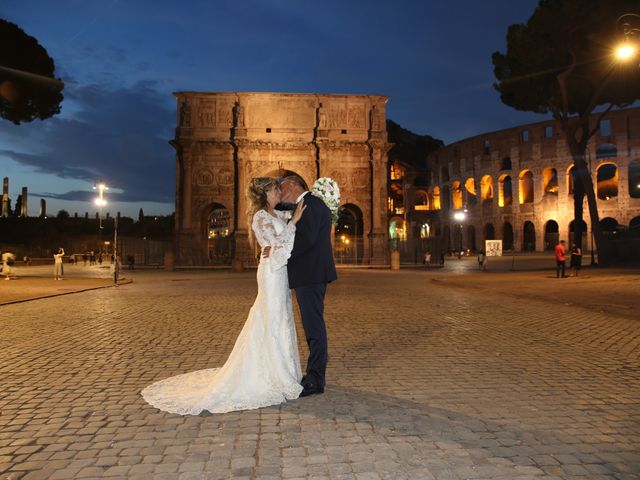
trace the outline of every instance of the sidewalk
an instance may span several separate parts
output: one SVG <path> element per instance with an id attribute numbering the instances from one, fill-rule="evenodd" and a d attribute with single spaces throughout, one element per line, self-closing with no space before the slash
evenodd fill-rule
<path id="1" fill-rule="evenodd" d="M 52 266 L 47 265 L 43 266 L 19 267 L 12 269 L 11 281 L 0 279 L 0 306 L 9 304 L 85 291 L 113 286 L 113 277 L 108 265 L 87 267 L 72 265 L 65 265 L 65 275 L 63 280 L 59 281 L 54 280 L 52 274 Z M 118 284 L 130 283 L 131 280 L 121 277 Z"/>

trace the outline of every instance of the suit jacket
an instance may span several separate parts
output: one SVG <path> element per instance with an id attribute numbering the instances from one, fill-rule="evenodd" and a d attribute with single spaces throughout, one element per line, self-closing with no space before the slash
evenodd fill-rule
<path id="1" fill-rule="evenodd" d="M 322 200 L 309 193 L 303 197 L 306 208 L 301 218 L 296 225 L 296 231 L 294 245 L 287 266 L 290 289 L 308 285 L 328 283 L 337 279 L 337 275 L 332 251 L 331 240 L 332 223 L 330 210 Z"/>

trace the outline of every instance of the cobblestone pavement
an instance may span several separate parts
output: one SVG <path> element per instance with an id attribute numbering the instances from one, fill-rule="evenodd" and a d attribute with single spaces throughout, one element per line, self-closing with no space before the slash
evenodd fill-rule
<path id="1" fill-rule="evenodd" d="M 0 307 L 0 479 L 122 478 L 191 479 L 483 479 L 640 479 L 640 330 L 638 320 L 564 304 L 495 294 L 486 290 L 447 286 L 418 271 L 348 271 L 329 290 L 326 309 L 330 339 L 330 362 L 327 393 L 264 409 L 226 414 L 182 417 L 161 412 L 147 405 L 138 393 L 149 383 L 174 374 L 221 365 L 229 353 L 256 294 L 254 272 L 235 274 L 225 272 L 141 274 L 129 285 Z"/>

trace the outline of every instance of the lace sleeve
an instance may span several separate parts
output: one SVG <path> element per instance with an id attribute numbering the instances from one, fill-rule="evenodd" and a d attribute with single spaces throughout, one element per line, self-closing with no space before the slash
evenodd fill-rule
<path id="1" fill-rule="evenodd" d="M 265 212 L 257 212 L 254 217 L 252 226 L 261 247 L 271 246 L 271 250 L 268 258 L 272 272 L 285 266 L 293 248 L 296 226 L 291 223 L 284 224 L 282 230 L 279 234 L 274 223 L 275 218 Z"/>

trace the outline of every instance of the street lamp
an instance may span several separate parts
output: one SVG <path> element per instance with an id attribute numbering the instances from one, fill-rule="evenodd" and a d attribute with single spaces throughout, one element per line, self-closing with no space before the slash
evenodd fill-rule
<path id="1" fill-rule="evenodd" d="M 458 258 L 461 258 L 461 256 L 463 249 L 463 222 L 465 221 L 466 217 L 466 209 L 463 210 L 454 212 L 453 217 L 459 224 L 460 229 L 459 250 L 457 250 L 461 253 L 459 253 Z"/>
<path id="2" fill-rule="evenodd" d="M 617 27 L 624 37 L 624 41 L 614 49 L 614 54 L 617 60 L 623 62 L 628 62 L 638 55 L 640 48 L 640 15 L 632 13 L 621 15 L 617 20 Z"/>

